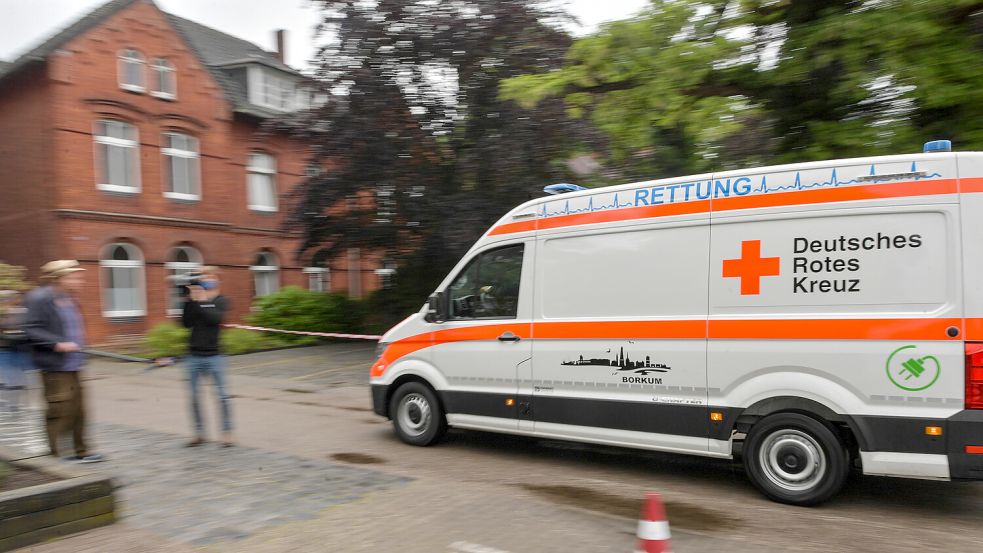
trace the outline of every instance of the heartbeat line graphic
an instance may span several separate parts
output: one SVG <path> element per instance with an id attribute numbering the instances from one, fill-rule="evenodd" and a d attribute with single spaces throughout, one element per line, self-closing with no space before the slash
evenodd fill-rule
<path id="1" fill-rule="evenodd" d="M 796 172 L 794 180 L 791 184 L 776 185 L 767 183 L 767 174 L 761 177 L 760 184 L 750 190 L 750 194 L 765 194 L 855 185 L 862 183 L 880 183 L 899 180 L 910 180 L 917 181 L 934 179 L 943 177 L 940 173 L 936 172 L 929 174 L 918 174 L 917 163 L 912 161 L 910 175 L 886 175 L 882 178 L 877 178 L 876 165 L 872 164 L 869 171 L 869 176 L 861 181 L 857 178 L 846 180 L 841 180 L 836 168 L 832 169 L 829 179 L 810 183 L 802 181 L 801 172 Z M 543 218 L 594 212 L 633 207 L 637 205 L 632 201 L 621 202 L 616 192 L 612 202 L 604 205 L 594 205 L 594 196 L 589 197 L 587 205 L 581 208 L 571 208 L 569 199 L 564 202 L 562 209 L 550 211 L 545 203 L 538 215 Z"/>

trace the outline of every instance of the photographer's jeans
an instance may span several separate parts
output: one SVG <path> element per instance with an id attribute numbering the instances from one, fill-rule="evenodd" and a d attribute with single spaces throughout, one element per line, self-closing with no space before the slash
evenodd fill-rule
<path id="1" fill-rule="evenodd" d="M 232 432 L 231 409 L 231 403 L 226 385 L 225 372 L 225 359 L 223 355 L 205 356 L 189 355 L 186 359 L 191 395 L 192 414 L 197 436 L 204 436 L 205 430 L 201 410 L 201 403 L 199 399 L 199 379 L 207 377 L 211 378 L 218 395 L 221 411 L 223 432 Z"/>

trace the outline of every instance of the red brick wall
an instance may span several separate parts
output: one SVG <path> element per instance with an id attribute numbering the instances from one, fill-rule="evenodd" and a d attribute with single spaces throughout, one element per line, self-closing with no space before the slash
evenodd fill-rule
<path id="1" fill-rule="evenodd" d="M 24 266 L 30 268 L 32 278 L 37 276 L 37 270 L 47 259 L 56 256 L 57 246 L 54 238 L 57 234 L 56 221 L 50 210 L 55 203 L 55 190 L 53 186 L 52 157 L 53 153 L 49 103 L 52 88 L 48 83 L 43 64 L 38 64 L 23 71 L 17 80 L 0 83 L 0 179 L 0 262 Z"/>
<path id="2" fill-rule="evenodd" d="M 0 182 L 5 192 L 16 189 L 3 204 L 6 217 L 0 219 L 5 239 L 0 246 L 0 258 L 36 267 L 52 258 L 76 258 L 90 269 L 83 306 L 90 342 L 99 343 L 121 335 L 140 334 L 167 318 L 167 289 L 165 263 L 173 247 L 189 244 L 201 252 L 205 264 L 223 267 L 223 292 L 232 299 L 237 320 L 248 314 L 254 291 L 253 278 L 248 268 L 262 249 L 274 252 L 280 263 L 280 285 L 308 285 L 296 256 L 299 245 L 298 234 L 287 235 L 282 227 L 289 208 L 288 193 L 303 177 L 309 148 L 284 136 L 262 132 L 259 123 L 234 116 L 222 90 L 161 12 L 151 3 L 137 2 L 64 46 L 33 74 L 18 74 L 13 84 L 0 89 L 0 130 L 5 139 L 0 146 Z M 101 119 L 125 120 L 139 132 L 140 192 L 132 194 L 110 193 L 97 188 L 93 136 L 94 123 Z M 102 286 L 105 276 L 98 262 L 107 245 L 121 240 L 138 246 L 145 260 L 146 317 L 115 321 L 105 316 Z M 170 130 L 192 135 L 200 140 L 201 200 L 193 202 L 175 201 L 164 196 L 161 147 L 162 133 Z M 123 90 L 118 86 L 118 51 L 129 48 L 139 50 L 147 61 L 146 81 L 151 82 L 150 59 L 166 57 L 177 69 L 177 100 L 167 100 Z M 279 211 L 274 213 L 253 212 L 247 207 L 246 160 L 251 151 L 263 151 L 276 157 Z M 375 289 L 378 278 L 371 272 L 375 261 L 363 255 L 363 292 Z M 347 291 L 348 275 L 335 273 L 332 277 L 333 291 Z M 17 216 L 45 223 L 37 225 L 17 224 Z M 5 138 L 21 134 L 31 139 L 12 144 Z M 19 190 L 20 182 L 34 184 Z"/>

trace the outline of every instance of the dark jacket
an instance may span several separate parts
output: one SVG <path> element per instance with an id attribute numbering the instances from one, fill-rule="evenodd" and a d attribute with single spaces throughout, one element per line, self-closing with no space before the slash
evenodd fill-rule
<path id="1" fill-rule="evenodd" d="M 33 360 L 36 368 L 43 371 L 61 371 L 65 366 L 66 354 L 54 351 L 56 343 L 72 341 L 66 336 L 64 325 L 55 303 L 56 297 L 56 290 L 50 286 L 43 286 L 33 290 L 26 295 L 24 303 L 27 309 L 27 313 L 22 327 L 33 349 Z"/>
<path id="2" fill-rule="evenodd" d="M 182 315 L 182 325 L 191 330 L 189 345 L 189 351 L 190 355 L 209 356 L 218 355 L 220 351 L 219 336 L 220 327 L 230 306 L 230 301 L 225 297 L 219 294 L 214 300 L 198 302 L 189 300 L 185 303 Z"/>
<path id="3" fill-rule="evenodd" d="M 21 328 L 24 317 L 23 309 L 15 307 L 8 307 L 5 312 L 0 313 L 0 349 L 17 350 L 21 350 L 26 351 L 27 337 Z"/>

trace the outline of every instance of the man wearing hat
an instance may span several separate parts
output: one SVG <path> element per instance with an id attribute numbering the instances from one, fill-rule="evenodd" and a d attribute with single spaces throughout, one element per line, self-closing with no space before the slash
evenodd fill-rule
<path id="1" fill-rule="evenodd" d="M 60 435 L 72 430 L 76 454 L 68 459 L 84 462 L 97 462 L 103 460 L 102 456 L 88 451 L 85 441 L 85 408 L 80 373 L 85 363 L 85 356 L 81 349 L 85 346 L 84 324 L 76 298 L 82 292 L 85 281 L 83 270 L 76 260 L 60 260 L 47 263 L 41 269 L 44 285 L 30 292 L 25 299 L 27 310 L 24 331 L 32 345 L 35 366 L 41 371 L 47 408 L 46 427 L 51 456 L 59 456 L 58 443 Z"/>

